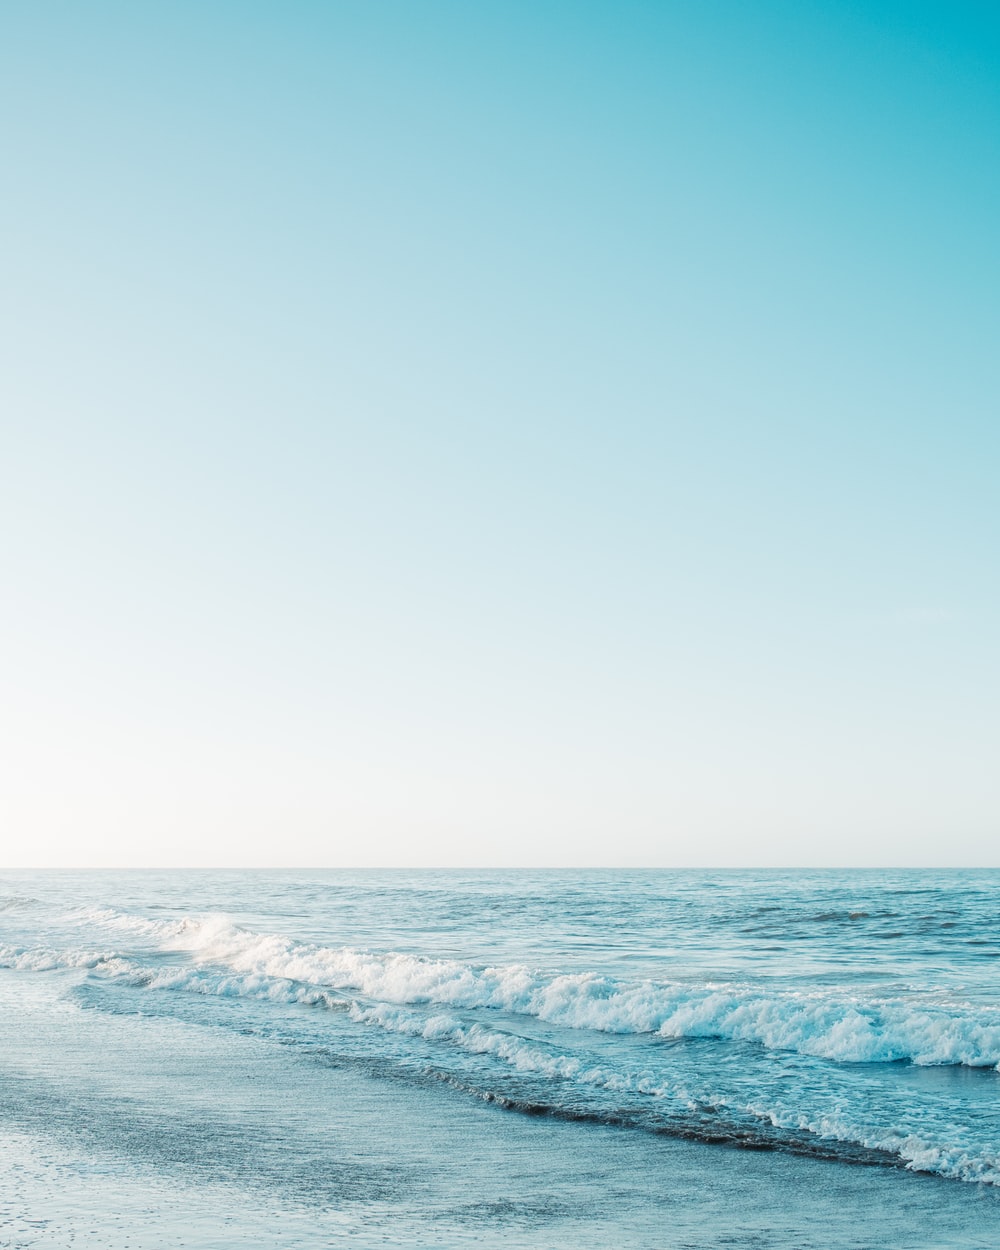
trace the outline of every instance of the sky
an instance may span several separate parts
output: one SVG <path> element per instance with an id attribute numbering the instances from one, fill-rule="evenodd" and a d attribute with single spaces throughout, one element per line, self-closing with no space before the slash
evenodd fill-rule
<path id="1" fill-rule="evenodd" d="M 112 2 L 39 0 L 0 9 L 0 866 L 993 865 L 1000 855 L 1000 10 L 964 0 L 680 0 L 558 3 Z"/>

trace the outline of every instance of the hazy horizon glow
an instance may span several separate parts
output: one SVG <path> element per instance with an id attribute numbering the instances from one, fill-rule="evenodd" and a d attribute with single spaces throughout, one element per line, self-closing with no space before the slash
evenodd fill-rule
<path id="1" fill-rule="evenodd" d="M 9 9 L 0 21 L 4 153 L 0 501 L 3 532 L 0 865 L 983 865 L 1000 863 L 1000 520 L 1000 16 L 989 4 L 856 2 L 577 5 L 197 4 L 46 3 Z"/>

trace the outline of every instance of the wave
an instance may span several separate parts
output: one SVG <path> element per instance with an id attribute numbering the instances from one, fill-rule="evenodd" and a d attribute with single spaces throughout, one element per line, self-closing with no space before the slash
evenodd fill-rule
<path id="1" fill-rule="evenodd" d="M 826 1114 L 816 1117 L 788 1109 L 775 1109 L 751 1102 L 746 1108 L 779 1129 L 804 1131 L 822 1138 L 851 1142 L 865 1149 L 897 1157 L 909 1171 L 932 1173 L 951 1179 L 1000 1186 L 1000 1154 L 995 1150 L 978 1149 L 957 1143 L 944 1144 L 930 1141 L 918 1133 L 909 1133 L 899 1130 L 879 1131 L 859 1124 L 844 1113 L 834 1115 Z"/>
<path id="2" fill-rule="evenodd" d="M 90 925 L 115 931 L 149 937 L 164 943 L 187 932 L 211 933 L 213 918 L 184 917 L 176 920 L 153 920 L 133 914 L 122 912 L 110 907 L 78 907 L 67 913 L 63 919 L 69 923 L 80 927 Z M 230 925 L 226 917 L 218 916 L 213 919 L 219 925 Z"/>
<path id="3" fill-rule="evenodd" d="M 715 1091 L 692 1089 L 689 1084 L 641 1073 L 622 1071 L 582 1056 L 562 1054 L 555 1048 L 443 1014 L 428 1017 L 381 1005 L 367 1009 L 353 1003 L 350 1016 L 358 1022 L 431 1041 L 444 1042 L 475 1055 L 487 1055 L 518 1071 L 624 1096 L 639 1095 L 656 1101 L 658 1114 L 649 1122 L 620 1106 L 603 1113 L 554 1102 L 539 1104 L 490 1092 L 489 1099 L 516 1110 L 634 1125 L 696 1139 L 759 1148 L 780 1147 L 813 1156 L 844 1158 L 844 1146 L 864 1162 L 884 1162 L 891 1159 L 912 1171 L 930 1172 L 954 1179 L 1000 1185 L 1000 1154 L 957 1144 L 942 1145 L 915 1134 L 896 1131 L 880 1132 L 843 1114 L 810 1115 L 756 1102 L 739 1101 Z M 783 1132 L 779 1138 L 763 1133 L 764 1125 Z"/>
<path id="4" fill-rule="evenodd" d="M 66 950 L 44 947 L 27 948 L 0 944 L 0 968 L 22 971 L 43 972 L 59 970 L 100 970 L 114 976 L 129 967 L 129 960 L 113 952 L 84 950 Z"/>
<path id="5" fill-rule="evenodd" d="M 648 982 L 620 982 L 587 974 L 551 977 L 519 967 L 477 969 L 454 961 L 311 946 L 241 929 L 219 916 L 202 921 L 146 922 L 140 931 L 196 956 L 194 962 L 154 966 L 115 950 L 0 947 L 0 966 L 36 972 L 70 968 L 142 990 L 174 991 L 318 1008 L 344 1013 L 355 1023 L 453 1049 L 468 1059 L 442 1062 L 443 1051 L 426 1051 L 426 1075 L 458 1084 L 515 1111 L 599 1120 L 708 1141 L 870 1162 L 887 1162 L 956 1179 L 1000 1185 L 1000 1155 L 980 1145 L 937 1140 L 937 1131 L 913 1132 L 865 1123 L 865 1102 L 825 1100 L 825 1109 L 804 1108 L 801 1098 L 785 1106 L 781 1087 L 724 1093 L 712 1077 L 659 1070 L 654 1051 L 649 1053 L 650 1066 L 636 1071 L 625 1054 L 587 1054 L 580 1038 L 528 1039 L 496 1019 L 462 1019 L 456 1012 L 490 1006 L 579 1030 L 672 1037 L 765 1037 L 773 1044 L 817 1026 L 820 1031 L 795 1048 L 814 1055 L 853 1036 L 857 1018 L 871 1028 L 871 1019 L 841 1000 L 790 994 L 763 995 L 734 987 L 685 986 Z M 513 1090 L 483 1088 L 483 1069 L 460 1070 L 476 1056 L 507 1069 L 513 1082 L 539 1077 L 546 1083 L 544 1100 Z M 1000 1026 L 941 1009 L 933 1018 L 958 1034 L 964 1027 L 966 1052 L 989 1039 L 974 1032 Z M 927 1009 L 897 1002 L 898 1027 L 918 1039 Z M 104 918 L 110 927 L 127 932 L 132 921 L 113 914 Z"/>
<path id="6" fill-rule="evenodd" d="M 0 912 L 13 911 L 18 911 L 40 906 L 40 901 L 34 897 L 23 895 L 12 894 L 0 896 Z"/>
<path id="7" fill-rule="evenodd" d="M 287 979 L 252 975 L 234 975 L 187 967 L 148 967 L 116 951 L 62 950 L 46 947 L 17 947 L 0 945 L 0 967 L 18 971 L 39 972 L 82 970 L 135 988 L 158 990 L 178 990 L 210 996 L 248 998 L 292 1005 L 297 1004 L 347 1010 L 351 1002 L 318 987 L 297 983 Z"/>
<path id="8" fill-rule="evenodd" d="M 1000 1009 L 918 997 L 873 998 L 829 991 L 767 991 L 749 984 L 620 980 L 590 972 L 549 974 L 518 965 L 478 967 L 447 959 L 301 943 L 277 934 L 259 934 L 234 924 L 225 916 L 152 921 L 108 911 L 89 913 L 89 921 L 154 937 L 163 948 L 186 952 L 200 965 L 221 965 L 236 974 L 358 994 L 382 1003 L 502 1010 L 566 1028 L 623 1034 L 656 1034 L 666 1039 L 711 1038 L 756 1044 L 772 1050 L 787 1050 L 842 1063 L 895 1063 L 1000 1068 Z"/>
<path id="9" fill-rule="evenodd" d="M 630 1071 L 586 1055 L 566 1053 L 553 1044 L 525 1038 L 505 1030 L 463 1020 L 444 1011 L 430 1014 L 387 1003 L 365 1004 L 304 983 L 252 974 L 228 975 L 205 969 L 180 968 L 150 969 L 113 955 L 86 964 L 82 953 L 68 962 L 140 989 L 169 990 L 322 1008 L 347 1013 L 355 1023 L 453 1048 L 468 1055 L 497 1061 L 519 1076 L 537 1076 L 556 1084 L 613 1095 L 613 1106 L 600 1107 L 552 1090 L 545 1101 L 487 1088 L 436 1065 L 424 1073 L 515 1112 L 620 1125 L 702 1141 L 759 1149 L 781 1149 L 809 1156 L 868 1163 L 892 1163 L 912 1171 L 932 1173 L 958 1180 L 1000 1186 L 1000 1154 L 959 1143 L 936 1143 L 917 1133 L 878 1129 L 852 1118 L 847 1111 L 810 1113 L 760 1101 L 748 1101 L 649 1071 Z"/>

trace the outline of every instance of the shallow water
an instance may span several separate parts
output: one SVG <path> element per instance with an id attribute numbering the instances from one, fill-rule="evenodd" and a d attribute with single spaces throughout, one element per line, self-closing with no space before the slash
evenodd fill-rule
<path id="1" fill-rule="evenodd" d="M 996 989 L 1000 872 L 593 872 L 21 873 L 0 877 L 0 1246 L 321 1246 L 340 1244 L 564 1246 L 995 1246 L 1000 1238 L 1000 1013 Z"/>

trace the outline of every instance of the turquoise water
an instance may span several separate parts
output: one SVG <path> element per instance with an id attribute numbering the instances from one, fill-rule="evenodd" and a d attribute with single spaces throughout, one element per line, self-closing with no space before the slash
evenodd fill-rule
<path id="1" fill-rule="evenodd" d="M 995 1246 L 1000 1240 L 1000 903 L 1000 871 L 968 872 L 393 872 L 7 873 L 0 881 L 0 1092 L 6 1182 L 0 1182 L 0 1245 L 190 1246 L 381 1244 L 869 1246 Z"/>

